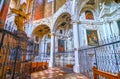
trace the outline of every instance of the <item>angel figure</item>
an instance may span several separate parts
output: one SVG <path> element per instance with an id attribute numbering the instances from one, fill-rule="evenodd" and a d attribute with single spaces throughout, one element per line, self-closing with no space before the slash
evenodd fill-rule
<path id="1" fill-rule="evenodd" d="M 27 13 L 27 15 L 24 9 L 27 7 L 25 7 L 26 5 L 24 2 L 21 8 L 17 10 L 18 9 L 11 8 L 11 12 L 15 14 L 16 15 L 14 21 L 17 27 L 17 30 L 22 31 L 24 31 L 23 27 L 26 19 L 27 20 L 28 20 L 30 15 L 30 13 Z"/>

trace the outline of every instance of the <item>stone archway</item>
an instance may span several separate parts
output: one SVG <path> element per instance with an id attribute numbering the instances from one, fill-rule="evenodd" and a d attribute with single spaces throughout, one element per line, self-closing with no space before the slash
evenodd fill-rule
<path id="1" fill-rule="evenodd" d="M 71 15 L 69 13 L 65 12 L 63 13 L 59 16 L 58 17 L 54 24 L 53 30 L 55 33 L 57 29 L 62 29 L 67 30 L 69 27 L 71 23 Z"/>
<path id="2" fill-rule="evenodd" d="M 32 36 L 38 36 L 41 40 L 42 38 L 45 34 L 51 33 L 50 32 L 50 28 L 46 25 L 38 25 L 37 27 L 36 25 L 36 29 L 35 27 L 32 33 Z"/>
<path id="3" fill-rule="evenodd" d="M 71 8 L 72 10 L 73 1 L 68 1 L 59 9 L 58 10 L 53 16 L 52 19 L 53 19 L 52 22 L 53 26 L 52 24 L 51 29 L 54 33 L 54 29 L 56 21 L 59 17 L 61 15 L 64 13 L 68 13 L 71 17 L 72 16 L 72 12 Z"/>
<path id="4" fill-rule="evenodd" d="M 49 43 L 45 40 L 47 40 L 46 37 L 50 39 L 50 28 L 46 25 L 39 25 L 33 30 L 32 35 L 32 36 L 35 42 L 37 42 L 39 45 L 39 55 L 35 57 L 35 61 L 47 61 L 42 59 L 45 59 L 46 55 L 46 48 L 47 50 L 46 46 L 47 48 L 47 43 Z M 49 48 L 49 50 L 50 50 L 50 49 Z"/>
<path id="5" fill-rule="evenodd" d="M 36 28 L 41 25 L 45 25 L 49 27 L 51 29 L 50 25 L 51 27 L 51 17 L 47 17 L 49 18 L 45 18 L 38 20 L 37 20 L 32 23 L 32 27 L 31 31 L 32 29 L 31 33 L 31 35 L 34 30 Z"/>
<path id="6" fill-rule="evenodd" d="M 62 13 L 57 19 L 55 23 L 53 31 L 55 32 L 55 41 L 56 45 L 55 43 L 55 49 L 57 53 L 57 55 L 55 52 L 55 62 L 54 60 L 55 64 L 54 65 L 59 67 L 59 66 L 63 68 L 65 65 L 65 67 L 69 64 L 73 65 L 74 63 L 75 62 L 70 63 L 73 59 L 74 61 L 74 57 L 71 56 L 74 56 L 74 53 L 72 53 L 72 47 L 73 49 L 72 45 L 73 43 L 72 38 L 73 40 L 72 34 L 73 36 L 72 32 L 71 17 L 71 15 L 69 13 L 65 12 L 66 13 Z M 62 59 L 63 57 L 63 61 Z M 64 55 L 65 54 L 67 55 Z"/>

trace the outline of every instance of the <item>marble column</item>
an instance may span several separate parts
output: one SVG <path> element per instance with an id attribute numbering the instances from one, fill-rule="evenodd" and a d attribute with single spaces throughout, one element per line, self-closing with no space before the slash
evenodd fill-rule
<path id="1" fill-rule="evenodd" d="M 43 48 L 44 48 L 42 55 L 43 57 L 43 61 L 45 61 L 46 56 L 45 58 L 46 54 L 46 36 L 44 36 L 43 46 L 44 44 Z"/>
<path id="2" fill-rule="evenodd" d="M 79 48 L 79 37 L 78 26 L 78 22 L 73 22 L 73 38 L 74 42 L 73 40 L 74 44 L 74 50 L 75 58 L 75 62 L 74 69 L 73 67 L 74 72 L 79 73 L 80 72 L 79 59 L 79 50 L 78 52 Z"/>
<path id="3" fill-rule="evenodd" d="M 51 45 L 50 54 L 50 58 L 49 67 L 53 67 L 54 65 L 54 59 L 55 47 L 55 34 L 53 33 L 51 33 Z"/>

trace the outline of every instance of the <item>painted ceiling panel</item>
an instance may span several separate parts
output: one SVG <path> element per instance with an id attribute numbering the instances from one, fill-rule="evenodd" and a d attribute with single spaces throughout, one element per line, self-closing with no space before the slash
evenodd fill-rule
<path id="1" fill-rule="evenodd" d="M 44 11 L 44 17 L 48 17 L 52 15 L 52 1 L 48 2 L 48 0 L 45 0 L 45 4 Z"/>
<path id="2" fill-rule="evenodd" d="M 44 25 L 40 25 L 38 26 L 34 29 L 34 30 L 32 34 L 35 36 L 37 36 L 41 38 L 45 35 L 45 34 L 50 33 L 50 28 L 48 26 Z"/>
<path id="3" fill-rule="evenodd" d="M 34 20 L 36 20 L 40 19 L 44 17 L 44 1 L 42 0 L 36 0 L 35 4 L 34 15 Z"/>

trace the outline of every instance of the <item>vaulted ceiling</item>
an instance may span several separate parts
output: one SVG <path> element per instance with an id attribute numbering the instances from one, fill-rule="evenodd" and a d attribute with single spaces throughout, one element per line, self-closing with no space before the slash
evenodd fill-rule
<path id="1" fill-rule="evenodd" d="M 58 30 L 58 29 L 62 30 L 66 30 L 70 28 L 71 26 L 71 18 L 70 14 L 66 13 L 62 13 L 64 14 L 61 14 L 58 18 L 56 22 L 56 26 L 55 24 L 56 28 L 54 29 Z"/>
<path id="2" fill-rule="evenodd" d="M 40 25 L 38 26 L 34 29 L 32 34 L 35 36 L 39 36 L 37 37 L 41 38 L 46 34 L 50 33 L 50 28 L 46 25 Z"/>

